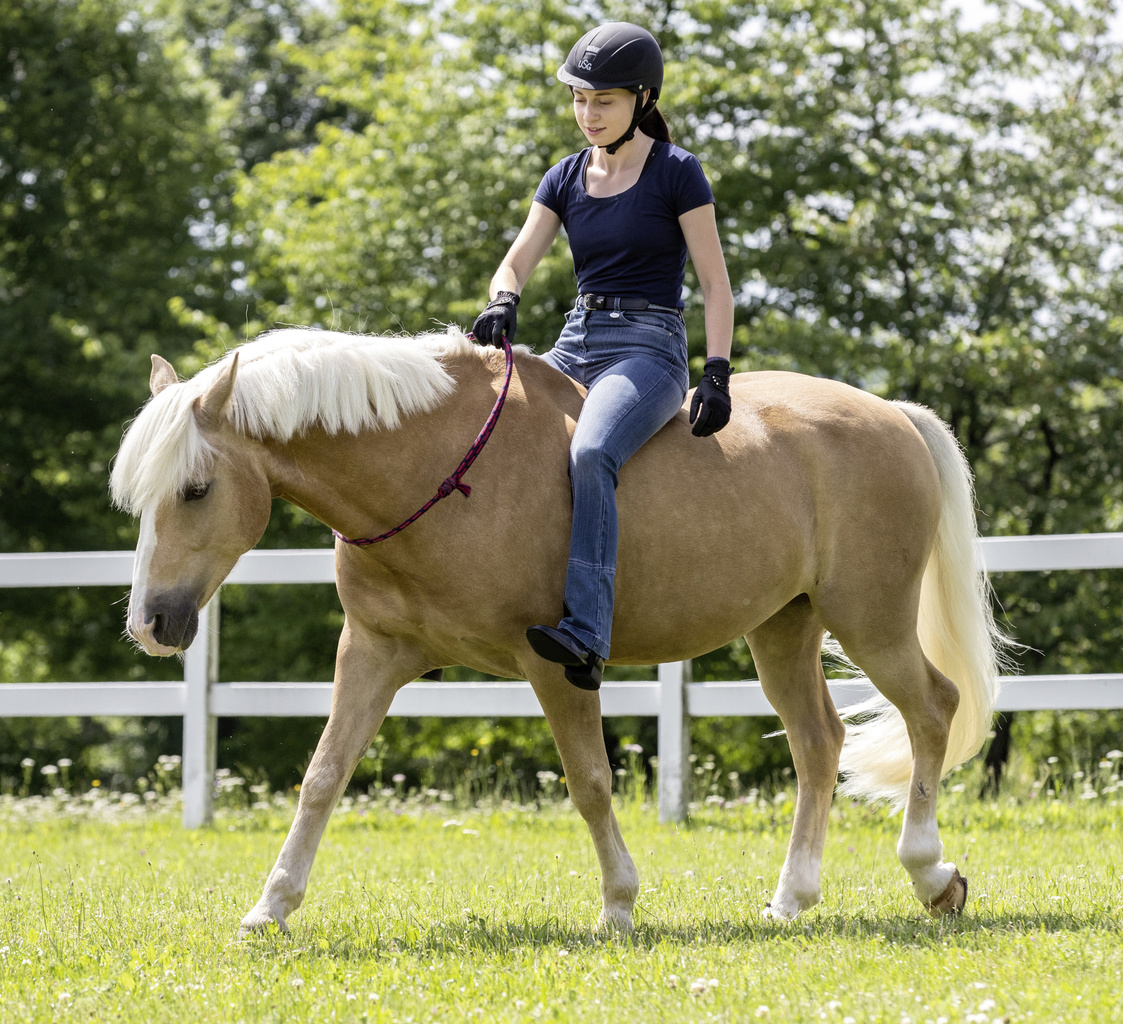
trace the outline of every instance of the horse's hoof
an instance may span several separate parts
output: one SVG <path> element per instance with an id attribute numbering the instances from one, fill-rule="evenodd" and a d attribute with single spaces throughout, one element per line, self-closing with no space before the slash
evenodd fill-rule
<path id="1" fill-rule="evenodd" d="M 793 913 L 787 913 L 777 904 L 769 901 L 762 912 L 762 918 L 767 921 L 779 924 L 785 924 L 791 922 L 798 915 L 799 911 L 797 908 Z"/>
<path id="2" fill-rule="evenodd" d="M 612 912 L 602 911 L 597 924 L 597 932 L 604 934 L 630 934 L 634 929 L 631 913 L 624 911 L 618 911 Z"/>
<path id="3" fill-rule="evenodd" d="M 956 870 L 944 891 L 937 897 L 925 905 L 927 911 L 932 917 L 955 916 L 960 914 L 966 903 L 968 884 L 965 878 Z"/>
<path id="4" fill-rule="evenodd" d="M 243 918 L 239 928 L 239 937 L 244 938 L 253 935 L 261 935 L 267 933 L 275 927 L 284 935 L 290 935 L 290 930 L 284 920 L 267 912 L 260 912 L 256 908 Z"/>

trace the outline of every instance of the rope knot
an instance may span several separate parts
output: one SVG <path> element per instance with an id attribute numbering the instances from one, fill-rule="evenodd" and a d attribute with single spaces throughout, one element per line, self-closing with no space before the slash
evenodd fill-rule
<path id="1" fill-rule="evenodd" d="M 439 495 L 443 498 L 448 497 L 454 490 L 458 490 L 467 497 L 471 494 L 471 486 L 464 484 L 452 475 L 444 480 L 438 489 Z"/>

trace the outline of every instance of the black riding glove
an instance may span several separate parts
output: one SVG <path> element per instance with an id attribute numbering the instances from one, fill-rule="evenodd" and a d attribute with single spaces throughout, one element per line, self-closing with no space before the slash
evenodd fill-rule
<path id="1" fill-rule="evenodd" d="M 501 347 L 504 335 L 512 343 L 516 330 L 516 307 L 521 297 L 513 292 L 501 291 L 487 305 L 474 322 L 472 331 L 477 341 L 497 347 Z"/>
<path id="2" fill-rule="evenodd" d="M 712 434 L 726 426 L 730 418 L 731 404 L 729 393 L 730 364 L 725 358 L 711 357 L 705 363 L 703 377 L 696 390 L 691 405 L 689 422 L 693 425 L 692 432 L 695 436 L 704 437 Z"/>

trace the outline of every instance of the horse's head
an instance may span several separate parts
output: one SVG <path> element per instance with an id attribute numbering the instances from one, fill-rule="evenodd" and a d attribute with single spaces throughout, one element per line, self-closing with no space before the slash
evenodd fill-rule
<path id="1" fill-rule="evenodd" d="M 228 416 L 239 362 L 236 356 L 220 366 L 208 388 L 177 394 L 194 382 L 179 383 L 172 365 L 154 355 L 150 385 L 153 397 L 127 433 L 113 471 L 112 487 L 116 503 L 140 516 L 140 534 L 136 551 L 127 623 L 128 634 L 150 654 L 164 657 L 187 649 L 196 635 L 199 609 L 210 599 L 241 555 L 256 544 L 267 526 L 272 499 L 261 446 L 235 429 Z"/>
<path id="2" fill-rule="evenodd" d="M 478 350 L 458 331 L 412 337 L 379 337 L 290 328 L 265 333 L 181 383 L 168 362 L 154 355 L 150 384 L 152 396 L 125 434 L 111 474 L 111 492 L 116 505 L 141 519 L 127 632 L 151 654 L 170 655 L 186 648 L 195 636 L 198 609 L 212 596 L 239 557 L 257 543 L 268 524 L 274 487 L 288 482 L 318 507 L 324 497 L 308 475 L 288 459 L 269 455 L 314 427 L 326 436 L 396 430 L 406 417 L 433 409 L 457 387 L 445 361 Z"/>

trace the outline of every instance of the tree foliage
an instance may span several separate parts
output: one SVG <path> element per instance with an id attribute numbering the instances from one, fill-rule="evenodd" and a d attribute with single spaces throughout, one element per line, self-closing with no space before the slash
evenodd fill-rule
<path id="1" fill-rule="evenodd" d="M 203 8 L 193 7 L 191 36 L 170 4 L 143 8 L 116 0 L 16 0 L 0 9 L 0 34 L 7 59 L 0 68 L 0 549 L 14 551 L 129 548 L 135 539 L 134 525 L 108 507 L 107 472 L 124 424 L 147 395 L 148 357 L 155 350 L 174 358 L 191 353 L 198 330 L 176 314 L 185 303 L 213 319 L 233 320 L 241 298 L 234 287 L 241 253 L 230 231 L 235 165 L 267 154 L 256 130 L 239 119 L 246 95 L 270 96 L 269 77 L 261 73 L 237 90 L 233 77 L 204 74 Z M 0 591 L 0 679 L 161 679 L 182 671 L 176 663 L 153 663 L 121 641 L 121 593 L 89 588 L 69 591 Z M 143 767 L 169 738 L 165 723 L 16 722 L 0 722 L 0 774 L 11 776 L 20 759 L 50 749 L 77 760 L 79 748 L 92 773 L 100 774 L 99 744 L 114 743 L 116 766 Z M 262 4 L 253 4 L 219 26 L 225 41 L 237 43 L 232 26 L 244 25 Z M 247 77 L 258 27 L 233 49 L 243 56 Z M 296 120 L 281 143 L 297 144 L 301 126 Z"/>
<path id="2" fill-rule="evenodd" d="M 735 357 L 741 368 L 781 367 L 838 377 L 884 395 L 929 404 L 955 428 L 976 470 L 985 534 L 1108 531 L 1120 522 L 1120 322 L 1118 308 L 1120 138 L 1115 116 L 1123 67 L 1118 46 L 1108 35 L 1113 3 L 996 5 L 979 29 L 963 29 L 958 11 L 934 2 L 681 3 L 600 7 L 585 19 L 533 2 L 496 9 L 470 2 L 420 8 L 414 4 L 351 0 L 341 6 L 344 38 L 302 57 L 350 120 L 323 126 L 316 146 L 282 155 L 250 174 L 238 199 L 261 240 L 259 280 L 284 283 L 280 317 L 371 330 L 422 329 L 433 319 L 469 322 L 545 168 L 580 143 L 553 70 L 588 21 L 623 15 L 653 25 L 669 57 L 663 105 L 682 142 L 701 157 L 714 184 L 727 259 L 738 297 Z M 519 337 L 545 349 L 574 290 L 567 251 L 559 242 L 528 287 Z M 1042 586 L 1041 580 L 1002 580 L 1010 610 L 1026 611 L 1021 594 Z M 1040 624 L 1024 614 L 1016 626 L 1035 647 L 1047 643 Z M 701 353 L 700 310 L 688 314 L 695 351 Z M 1043 653 L 1060 667 L 1068 656 L 1062 643 Z M 1079 583 L 1087 609 L 1099 602 Z"/>
<path id="3" fill-rule="evenodd" d="M 188 373 L 240 336 L 281 321 L 385 332 L 470 322 L 485 299 L 488 279 L 520 227 L 541 174 L 583 143 L 554 72 L 572 43 L 592 22 L 619 18 L 645 23 L 660 37 L 668 62 L 662 106 L 680 142 L 700 157 L 714 187 L 720 228 L 737 300 L 734 359 L 740 369 L 785 368 L 840 378 L 885 396 L 927 403 L 954 427 L 976 471 L 982 532 L 1002 535 L 1117 530 L 1123 521 L 1120 358 L 1120 47 L 1108 29 L 1118 12 L 1114 0 L 984 4 L 970 27 L 941 0 L 778 0 L 772 3 L 671 0 L 571 5 L 555 0 L 515 0 L 500 7 L 475 0 L 339 0 L 331 10 L 297 0 L 104 2 L 14 0 L 0 14 L 10 58 L 0 89 L 0 495 L 0 543 L 9 550 L 127 546 L 131 527 L 106 509 L 103 478 L 123 421 L 144 396 L 146 355 L 157 347 Z M 1118 671 L 1123 612 L 1117 572 L 999 576 L 1000 611 L 1023 642 L 1026 671 Z M 229 671 L 277 679 L 330 674 L 330 637 L 340 613 L 329 593 L 294 625 L 290 599 L 276 593 L 230 594 L 224 628 L 253 640 L 251 666 L 233 654 Z M 70 620 L 90 621 L 92 603 L 70 594 L 4 621 L 4 671 L 89 678 L 154 672 L 127 653 L 91 657 Z M 532 279 L 520 307 L 520 340 L 543 350 L 552 343 L 575 289 L 569 253 L 559 240 Z M 289 507 L 274 517 L 267 544 L 322 543 L 324 529 Z M 752 675 L 751 659 L 742 643 L 695 663 L 696 678 Z M 730 758 L 760 725 L 739 721 L 698 736 Z M 694 360 L 702 356 L 701 309 L 692 295 L 687 314 Z M 277 643 L 273 620 L 284 617 L 287 639 Z"/>

